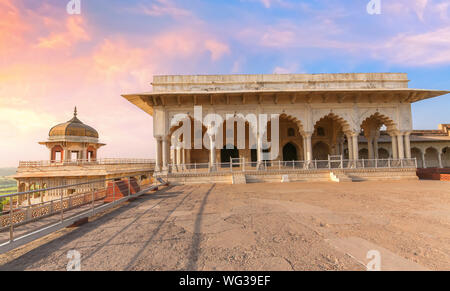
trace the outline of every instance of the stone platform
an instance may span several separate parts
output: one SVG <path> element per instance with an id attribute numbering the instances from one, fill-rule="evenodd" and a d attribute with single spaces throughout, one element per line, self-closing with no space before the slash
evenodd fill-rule
<path id="1" fill-rule="evenodd" d="M 332 182 L 330 175 L 330 170 L 326 169 L 318 170 L 296 170 L 266 171 L 248 171 L 241 173 L 245 178 L 246 183 L 274 183 L 281 182 L 287 174 L 289 182 Z M 333 169 L 332 172 L 336 175 L 345 175 L 354 182 L 363 181 L 412 180 L 418 180 L 415 168 L 406 168 L 402 169 Z M 225 172 L 211 173 L 184 173 L 168 174 L 160 177 L 166 180 L 172 185 L 207 184 L 233 184 L 233 175 L 235 178 L 238 173 Z"/>

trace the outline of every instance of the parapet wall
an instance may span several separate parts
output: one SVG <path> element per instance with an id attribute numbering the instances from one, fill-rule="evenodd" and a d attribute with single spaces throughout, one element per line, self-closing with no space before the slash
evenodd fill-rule
<path id="1" fill-rule="evenodd" d="M 159 92 L 226 91 L 267 90 L 286 90 L 319 89 L 395 89 L 408 88 L 408 78 L 406 73 L 349 73 L 347 74 L 289 74 L 245 75 L 183 75 L 161 76 L 154 76 L 153 83 L 153 92 Z"/>
<path id="2" fill-rule="evenodd" d="M 288 176 L 288 182 L 331 182 L 329 170 L 307 170 L 285 171 L 284 170 L 267 172 L 261 171 L 253 171 L 245 172 L 245 178 L 247 183 L 278 183 L 282 181 L 283 176 Z M 406 168 L 404 169 L 344 169 L 334 170 L 333 172 L 343 173 L 348 176 L 354 181 L 372 181 L 405 180 L 418 180 L 416 173 L 416 169 L 412 168 Z M 231 184 L 233 173 L 204 173 L 202 174 L 171 174 L 161 177 L 173 185 L 200 184 L 210 184 L 214 183 Z"/>

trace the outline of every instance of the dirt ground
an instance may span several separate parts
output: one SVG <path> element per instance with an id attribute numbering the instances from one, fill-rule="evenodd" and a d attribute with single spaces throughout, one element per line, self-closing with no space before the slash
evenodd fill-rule
<path id="1" fill-rule="evenodd" d="M 81 270 L 365 270 L 368 262 L 367 253 L 373 249 L 381 254 L 381 270 L 450 270 L 450 183 L 435 181 L 394 182 L 253 184 L 241 185 L 204 185 L 167 187 L 158 192 L 144 195 L 138 199 L 92 219 L 89 223 L 73 229 L 66 229 L 21 248 L 0 256 L 0 270 L 65 270 L 68 262 L 67 254 L 71 249 L 81 253 Z"/>

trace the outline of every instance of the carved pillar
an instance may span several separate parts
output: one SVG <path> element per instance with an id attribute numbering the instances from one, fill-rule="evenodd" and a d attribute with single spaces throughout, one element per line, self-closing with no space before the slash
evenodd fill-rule
<path id="1" fill-rule="evenodd" d="M 375 137 L 373 142 L 374 144 L 374 153 L 375 159 L 379 159 L 379 152 L 378 137 Z"/>
<path id="2" fill-rule="evenodd" d="M 375 157 L 374 152 L 374 148 L 373 144 L 374 138 L 370 136 L 368 138 L 367 136 L 368 152 L 368 159 L 374 159 Z"/>
<path id="3" fill-rule="evenodd" d="M 353 158 L 356 162 L 359 158 L 358 139 L 358 135 L 359 134 L 355 133 L 352 135 L 353 141 Z"/>
<path id="4" fill-rule="evenodd" d="M 305 133 L 304 139 L 305 137 L 306 139 L 306 160 L 307 162 L 311 162 L 313 158 L 312 146 L 312 142 L 311 137 L 312 137 L 312 133 Z"/>
<path id="5" fill-rule="evenodd" d="M 186 162 L 189 164 L 191 164 L 191 150 L 187 149 L 189 150 L 186 150 Z"/>
<path id="6" fill-rule="evenodd" d="M 353 150 L 353 139 L 351 134 L 349 132 L 347 135 L 346 133 L 347 139 L 347 144 L 348 146 L 349 158 L 348 158 L 351 162 L 353 159 L 353 155 L 354 157 Z"/>
<path id="7" fill-rule="evenodd" d="M 87 148 L 86 146 L 82 146 L 82 149 L 80 153 L 79 154 L 79 160 L 83 160 L 87 159 L 86 154 Z"/>
<path id="8" fill-rule="evenodd" d="M 157 172 L 157 173 L 161 171 L 161 158 L 162 146 L 162 142 L 161 137 L 155 137 L 156 141 L 156 155 L 155 168 L 155 172 Z"/>
<path id="9" fill-rule="evenodd" d="M 178 146 L 176 149 L 176 164 L 179 166 L 180 165 L 182 161 L 181 156 L 181 147 Z"/>
<path id="10" fill-rule="evenodd" d="M 405 143 L 405 155 L 407 159 L 411 159 L 411 153 L 410 136 L 411 132 L 407 132 L 404 137 Z"/>
<path id="11" fill-rule="evenodd" d="M 216 169 L 216 149 L 214 136 L 213 135 L 209 137 L 210 139 L 210 171 L 215 171 Z"/>
<path id="12" fill-rule="evenodd" d="M 398 159 L 397 141 L 397 138 L 395 134 L 392 134 L 391 136 L 392 152 L 392 158 L 394 159 Z"/>
<path id="13" fill-rule="evenodd" d="M 169 158 L 168 145 L 168 138 L 166 135 L 162 140 L 162 171 L 167 171 L 168 169 Z"/>
<path id="14" fill-rule="evenodd" d="M 303 148 L 303 160 L 306 161 L 307 159 L 306 143 L 306 139 L 304 134 L 302 134 Z"/>
<path id="15" fill-rule="evenodd" d="M 175 168 L 176 158 L 176 152 L 174 147 L 172 146 L 171 145 L 170 151 L 172 167 Z"/>
<path id="16" fill-rule="evenodd" d="M 259 168 L 262 164 L 262 155 L 263 157 L 262 148 L 262 136 L 259 135 L 259 132 L 257 135 L 257 167 Z"/>
<path id="17" fill-rule="evenodd" d="M 438 154 L 439 168 L 443 168 L 442 157 L 442 152 L 440 151 L 439 150 Z"/>
<path id="18" fill-rule="evenodd" d="M 70 156 L 70 151 L 68 149 L 64 149 L 63 152 L 63 161 L 70 161 L 71 157 Z"/>
<path id="19" fill-rule="evenodd" d="M 400 159 L 404 159 L 405 157 L 405 153 L 403 141 L 403 135 L 404 134 L 400 133 L 397 135 L 398 147 L 398 158 Z"/>
<path id="20" fill-rule="evenodd" d="M 425 156 L 425 152 L 422 152 L 422 160 L 423 168 L 427 168 L 426 163 Z"/>

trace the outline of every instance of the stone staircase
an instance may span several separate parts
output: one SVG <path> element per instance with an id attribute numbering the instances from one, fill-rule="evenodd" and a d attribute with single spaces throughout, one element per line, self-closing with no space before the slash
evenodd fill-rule
<path id="1" fill-rule="evenodd" d="M 232 175 L 232 183 L 233 185 L 242 184 L 247 184 L 246 175 L 242 173 L 237 173 Z"/>
<path id="2" fill-rule="evenodd" d="M 340 173 L 331 171 L 330 173 L 330 177 L 331 181 L 340 183 L 341 182 L 353 182 L 352 178 L 351 178 L 347 175 L 343 173 Z"/>
<path id="3" fill-rule="evenodd" d="M 128 180 L 124 180 L 113 182 L 108 182 L 106 197 L 104 201 L 105 203 L 109 203 L 114 201 L 114 198 L 116 201 L 126 196 L 128 196 L 130 189 L 132 195 L 140 191 L 141 190 L 135 178 L 131 178 L 130 181 L 130 185 Z"/>

